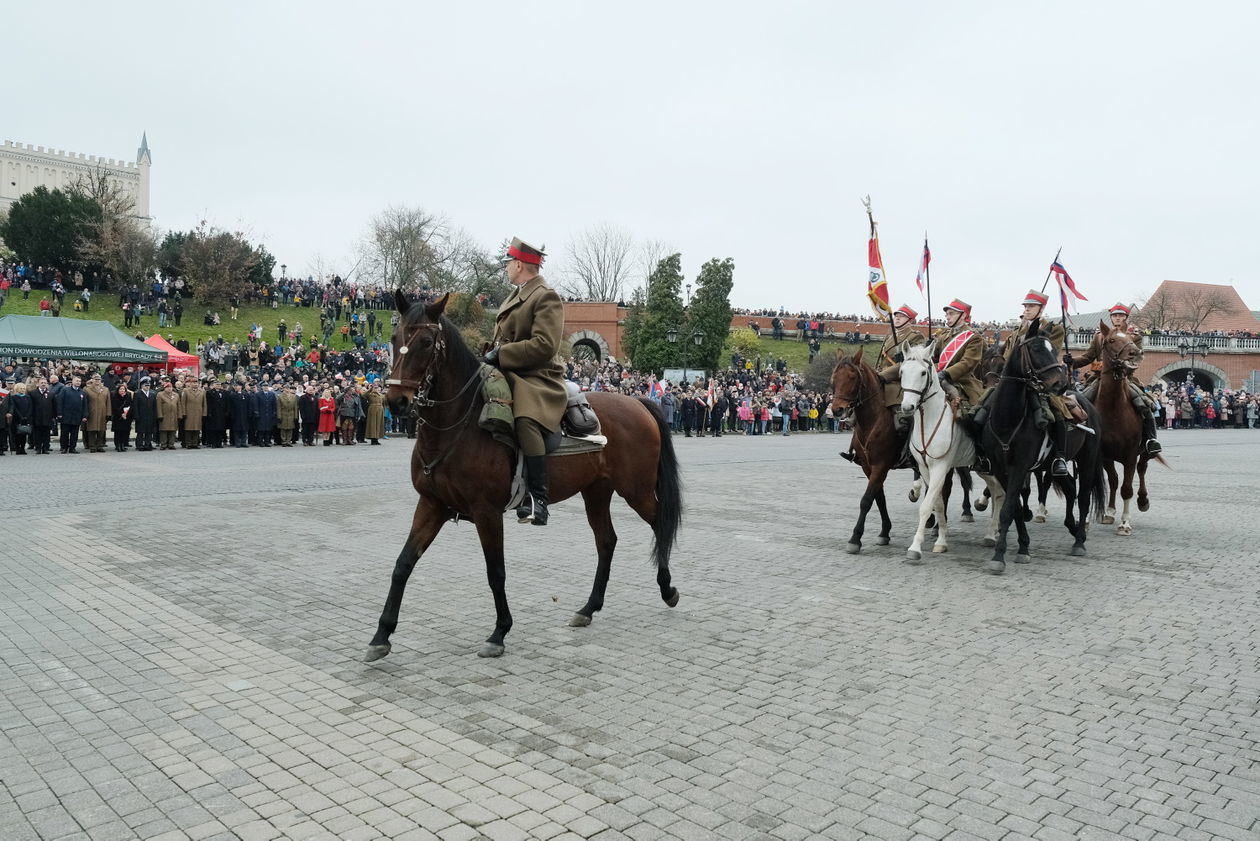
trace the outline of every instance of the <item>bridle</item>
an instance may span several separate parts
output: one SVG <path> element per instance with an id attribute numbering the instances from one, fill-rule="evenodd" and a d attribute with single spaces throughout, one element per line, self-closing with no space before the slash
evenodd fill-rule
<path id="1" fill-rule="evenodd" d="M 1110 342 L 1105 340 L 1102 354 L 1105 371 L 1109 372 L 1114 380 L 1118 381 L 1128 378 L 1132 368 L 1128 360 L 1122 357 L 1121 352 L 1111 352 L 1109 346 Z M 1126 346 L 1136 346 L 1132 339 L 1128 337 L 1128 333 L 1123 333 L 1126 337 Z M 1115 331 L 1111 334 L 1115 336 Z"/>
<path id="2" fill-rule="evenodd" d="M 1024 373 L 1020 375 L 1002 374 L 999 379 L 1006 380 L 1022 381 L 1028 388 L 1038 393 L 1044 393 L 1046 389 L 1045 381 L 1042 375 L 1049 371 L 1061 370 L 1066 374 L 1066 365 L 1057 359 L 1052 362 L 1040 367 L 1034 367 L 1028 345 L 1035 340 L 1049 341 L 1039 334 L 1034 336 L 1026 336 L 1020 340 L 1016 348 L 1020 355 L 1020 363 Z"/>
<path id="3" fill-rule="evenodd" d="M 933 373 L 933 367 L 930 360 L 911 360 L 911 362 L 924 365 L 926 369 L 926 381 L 923 389 L 914 389 L 903 386 L 901 391 L 918 395 L 919 399 L 915 408 L 919 416 L 919 423 L 915 426 L 919 429 L 921 446 L 916 445 L 915 449 L 926 459 L 934 460 L 944 456 L 932 457 L 928 456 L 928 451 L 940 428 L 946 412 L 942 411 L 939 415 L 930 436 L 926 434 L 924 426 L 925 414 L 924 404 L 933 391 L 933 384 L 944 395 L 952 417 L 956 421 L 958 412 L 958 405 L 956 400 L 949 400 L 949 394 L 937 383 Z"/>
<path id="4" fill-rule="evenodd" d="M 849 366 L 854 368 L 856 372 L 855 380 L 856 384 L 854 395 L 854 399 L 850 400 L 846 398 L 839 398 L 839 395 L 833 395 L 833 404 L 837 398 L 846 400 L 848 405 L 841 407 L 843 411 L 852 414 L 872 396 L 866 388 L 866 384 L 861 372 L 857 365 L 850 361 L 845 361 L 844 365 Z"/>

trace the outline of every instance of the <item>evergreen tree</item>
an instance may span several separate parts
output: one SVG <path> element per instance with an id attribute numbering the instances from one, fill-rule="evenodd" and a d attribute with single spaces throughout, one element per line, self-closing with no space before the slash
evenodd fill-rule
<path id="1" fill-rule="evenodd" d="M 0 228 L 0 237 L 21 259 L 35 266 L 67 267 L 79 261 L 81 244 L 91 235 L 102 214 L 100 206 L 90 198 L 56 189 L 50 190 L 40 185 L 14 202 Z"/>
<path id="2" fill-rule="evenodd" d="M 661 260 L 647 280 L 646 300 L 638 313 L 633 308 L 623 338 L 623 343 L 634 367 L 641 371 L 651 371 L 660 374 L 666 366 L 681 365 L 682 353 L 679 343 L 690 337 L 690 331 L 685 329 L 684 312 L 680 294 L 683 277 L 681 269 L 681 255 L 676 253 Z M 670 329 L 679 329 L 678 343 L 668 342 L 667 334 Z"/>
<path id="3" fill-rule="evenodd" d="M 689 349 L 689 363 L 711 372 L 727 365 L 722 357 L 731 324 L 732 314 L 729 298 L 733 285 L 734 261 L 730 258 L 720 260 L 715 258 L 703 264 L 697 279 L 697 290 L 690 303 L 685 339 L 698 331 L 703 333 L 703 340 L 698 347 L 694 346 Z"/>

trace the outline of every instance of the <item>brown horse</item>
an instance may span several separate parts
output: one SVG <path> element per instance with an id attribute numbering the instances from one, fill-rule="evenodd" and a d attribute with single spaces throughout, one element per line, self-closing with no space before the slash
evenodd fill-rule
<path id="1" fill-rule="evenodd" d="M 856 459 L 869 479 L 860 503 L 859 517 L 845 550 L 849 554 L 860 553 L 866 522 L 872 503 L 877 505 L 881 520 L 881 528 L 876 545 L 889 545 L 892 523 L 888 514 L 884 486 L 889 471 L 895 468 L 902 451 L 890 413 L 885 405 L 883 386 L 874 368 L 866 362 L 859 347 L 850 358 L 840 353 L 832 377 L 832 413 L 849 411 L 854 419 L 853 446 Z M 969 491 L 971 487 L 970 472 L 960 468 L 959 474 L 964 492 L 963 521 L 972 522 Z M 910 501 L 917 501 L 918 470 L 912 461 L 909 466 L 916 474 L 916 489 L 911 491 Z M 952 473 L 943 490 L 944 501 L 948 503 L 952 482 Z"/>
<path id="2" fill-rule="evenodd" d="M 430 305 L 412 304 L 398 291 L 394 300 L 402 318 L 392 338 L 394 357 L 387 397 L 394 412 L 409 410 L 417 419 L 417 436 L 411 459 L 411 480 L 420 496 L 407 540 L 396 562 L 387 601 L 364 660 L 371 662 L 389 654 L 405 586 L 417 561 L 449 519 L 464 518 L 474 522 L 481 544 L 497 616 L 493 632 L 477 652 L 482 657 L 501 656 L 512 621 L 505 591 L 503 513 L 510 500 L 516 454 L 481 428 L 477 422 L 484 400 L 480 390 L 482 362 L 467 348 L 456 327 L 443 317 L 447 296 Z M 681 520 L 681 484 L 669 430 L 661 413 L 651 401 L 599 391 L 588 395 L 608 443 L 598 452 L 549 457 L 550 503 L 581 493 L 599 556 L 594 585 L 587 602 L 568 623 L 573 626 L 589 625 L 594 613 L 602 608 L 617 538 L 609 511 L 612 495 L 617 492 L 652 529 L 654 536 L 652 552 L 661 597 L 670 608 L 678 603 L 679 593 L 671 584 L 669 558 Z"/>
<path id="3" fill-rule="evenodd" d="M 1133 496 L 1133 478 L 1136 471 L 1139 481 L 1137 499 L 1138 511 L 1145 512 L 1150 508 L 1146 484 L 1147 465 L 1152 458 L 1143 447 L 1143 424 L 1137 408 L 1132 405 L 1128 379 L 1137 366 L 1135 359 L 1139 350 L 1129 335 L 1100 322 L 1100 330 L 1103 340 L 1097 393 L 1094 401 L 1102 420 L 1102 447 L 1109 488 L 1107 507 L 1102 521 L 1108 524 L 1115 523 L 1116 490 L 1119 485 L 1124 507 L 1116 531 L 1117 535 L 1131 536 L 1130 501 Z M 1119 479 L 1116 463 L 1123 465 L 1123 483 Z M 1167 464 L 1160 455 L 1155 457 L 1160 463 Z"/>

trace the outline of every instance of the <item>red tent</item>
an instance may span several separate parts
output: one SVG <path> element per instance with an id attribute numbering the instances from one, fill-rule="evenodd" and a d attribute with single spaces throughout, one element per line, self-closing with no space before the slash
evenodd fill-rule
<path id="1" fill-rule="evenodd" d="M 199 356 L 182 352 L 170 344 L 159 334 L 155 334 L 144 340 L 144 344 L 168 352 L 168 358 L 165 368 L 168 372 L 177 369 L 190 369 L 195 373 L 199 373 L 201 361 Z"/>

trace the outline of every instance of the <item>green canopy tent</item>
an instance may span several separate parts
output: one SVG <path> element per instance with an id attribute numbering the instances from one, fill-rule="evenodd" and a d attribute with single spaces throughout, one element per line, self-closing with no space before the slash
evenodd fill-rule
<path id="1" fill-rule="evenodd" d="M 166 363 L 168 354 L 127 335 L 108 322 L 78 319 L 9 315 L 0 318 L 0 357 L 28 357 L 42 359 L 64 358 L 97 362 Z"/>

